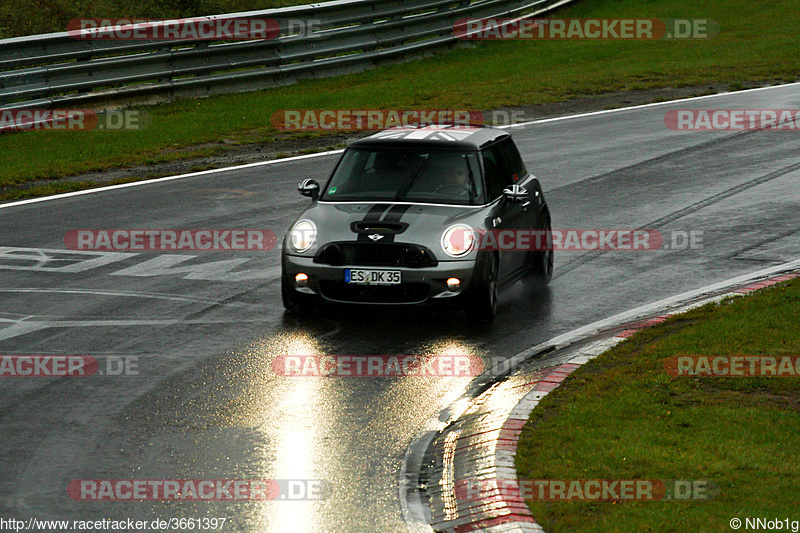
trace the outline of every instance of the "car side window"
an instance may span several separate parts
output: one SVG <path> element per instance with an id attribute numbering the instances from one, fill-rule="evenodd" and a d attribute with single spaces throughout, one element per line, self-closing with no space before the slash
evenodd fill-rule
<path id="1" fill-rule="evenodd" d="M 498 144 L 481 151 L 485 175 L 485 179 L 489 200 L 492 201 L 501 196 L 504 188 L 513 183 L 510 170 L 507 164 L 500 145 Z"/>
<path id="2" fill-rule="evenodd" d="M 509 138 L 499 144 L 500 145 L 509 165 L 512 178 L 512 183 L 524 179 L 527 173 L 524 163 L 518 150 L 513 141 Z"/>

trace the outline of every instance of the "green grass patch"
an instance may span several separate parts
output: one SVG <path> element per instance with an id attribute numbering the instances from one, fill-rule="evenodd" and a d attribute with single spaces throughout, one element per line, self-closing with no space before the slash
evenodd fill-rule
<path id="1" fill-rule="evenodd" d="M 795 81 L 800 63 L 800 18 L 796 16 L 796 0 L 719 0 L 700 2 L 685 0 L 584 0 L 556 14 L 560 17 L 585 17 L 708 18 L 720 23 L 721 33 L 712 39 L 688 41 L 524 41 L 482 42 L 411 63 L 389 66 L 354 75 L 302 82 L 296 85 L 234 95 L 224 95 L 198 100 L 185 100 L 147 108 L 151 121 L 146 131 L 30 132 L 0 136 L 0 186 L 40 179 L 55 179 L 85 172 L 189 157 L 196 145 L 205 150 L 222 139 L 232 143 L 267 142 L 278 134 L 269 123 L 274 112 L 283 109 L 408 108 L 485 110 L 567 100 L 574 97 L 637 89 L 700 86 L 713 83 L 743 84 L 755 82 Z"/>
<path id="2" fill-rule="evenodd" d="M 711 501 L 601 502 L 572 501 L 528 502 L 532 513 L 548 532 L 687 532 L 729 532 L 731 518 L 759 517 L 800 520 L 800 503 L 797 492 L 800 464 L 796 459 L 800 446 L 800 377 L 762 378 L 672 377 L 665 372 L 664 359 L 679 355 L 800 355 L 800 278 L 787 284 L 760 291 L 751 296 L 711 304 L 670 319 L 637 334 L 574 372 L 559 388 L 539 403 L 522 432 L 515 462 L 520 479 L 659 479 L 712 480 L 720 491 Z"/>
<path id="3" fill-rule="evenodd" d="M 309 3 L 306 0 L 140 0 L 136 2 L 125 0 L 31 0 L 36 8 L 31 10 L 31 2 L 15 0 L 0 0 L 0 39 L 21 36 L 65 31 L 70 20 L 78 18 L 134 18 L 171 19 L 268 9 Z"/>

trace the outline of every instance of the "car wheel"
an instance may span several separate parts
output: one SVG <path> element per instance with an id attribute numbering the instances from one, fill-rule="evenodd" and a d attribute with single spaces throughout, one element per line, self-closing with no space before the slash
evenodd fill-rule
<path id="1" fill-rule="evenodd" d="M 524 278 L 525 284 L 535 288 L 544 288 L 552 279 L 554 256 L 553 249 L 537 251 L 530 251 L 528 261 L 530 269 L 530 274 Z M 544 211 L 542 217 L 543 218 L 540 230 L 548 232 L 551 230 L 551 219 L 548 211 Z"/>
<path id="2" fill-rule="evenodd" d="M 282 298 L 283 304 L 287 312 L 292 315 L 301 315 L 308 314 L 312 308 L 310 304 L 304 296 L 298 293 L 286 280 L 282 278 L 281 287 Z"/>
<path id="3" fill-rule="evenodd" d="M 475 290 L 471 299 L 468 311 L 471 317 L 480 320 L 490 320 L 496 315 L 498 296 L 498 258 L 497 254 L 491 254 L 486 257 L 486 272 L 481 283 Z"/>

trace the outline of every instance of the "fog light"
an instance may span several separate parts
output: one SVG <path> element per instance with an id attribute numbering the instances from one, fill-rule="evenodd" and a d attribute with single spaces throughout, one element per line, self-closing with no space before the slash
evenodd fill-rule
<path id="1" fill-rule="evenodd" d="M 447 280 L 447 286 L 450 291 L 455 292 L 459 290 L 460 288 L 460 280 L 457 278 L 452 277 Z"/>
<path id="2" fill-rule="evenodd" d="M 308 277 L 306 274 L 302 273 L 298 273 L 295 277 L 295 281 L 297 286 L 303 288 L 301 287 L 306 287 L 308 282 Z"/>

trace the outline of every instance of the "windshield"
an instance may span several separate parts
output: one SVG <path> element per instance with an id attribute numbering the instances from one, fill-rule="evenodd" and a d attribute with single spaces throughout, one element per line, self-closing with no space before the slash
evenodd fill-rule
<path id="1" fill-rule="evenodd" d="M 471 205 L 484 204 L 484 193 L 481 183 L 476 153 L 472 152 L 448 150 L 406 150 L 375 148 L 354 148 L 346 150 L 320 198 L 325 201 L 402 201 Z"/>

